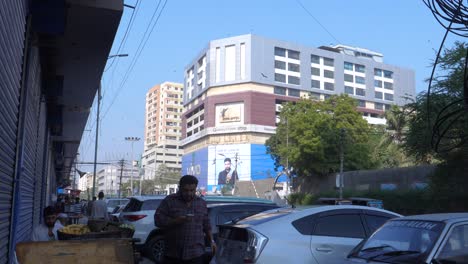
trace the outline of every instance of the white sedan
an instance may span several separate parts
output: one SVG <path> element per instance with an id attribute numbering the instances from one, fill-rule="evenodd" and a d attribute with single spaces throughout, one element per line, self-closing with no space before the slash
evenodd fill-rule
<path id="1" fill-rule="evenodd" d="M 330 264 L 343 262 L 350 251 L 365 238 L 369 237 L 372 233 L 389 219 L 400 217 L 401 215 L 385 210 L 370 207 L 347 205 L 334 205 L 332 206 L 318 206 L 301 209 L 295 208 L 286 208 L 271 210 L 249 217 L 233 225 L 221 226 L 218 238 L 218 251 L 216 257 L 216 263 L 268 263 L 272 264 L 279 263 L 301 263 L 316 264 L 323 263 Z"/>

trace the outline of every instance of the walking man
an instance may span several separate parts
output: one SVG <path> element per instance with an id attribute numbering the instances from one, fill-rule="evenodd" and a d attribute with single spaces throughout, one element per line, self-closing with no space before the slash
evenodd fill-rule
<path id="1" fill-rule="evenodd" d="M 166 197 L 161 203 L 155 214 L 155 225 L 164 230 L 165 251 L 163 263 L 180 264 L 203 264 L 203 255 L 205 251 L 205 244 L 204 233 L 211 242 L 212 251 L 214 256 L 216 250 L 216 246 L 212 236 L 211 229 L 206 202 L 195 195 L 198 183 L 198 179 L 191 175 L 184 175 L 179 182 L 179 191 Z"/>
<path id="2" fill-rule="evenodd" d="M 107 205 L 104 199 L 104 194 L 101 190 L 98 195 L 99 200 L 93 202 L 91 212 L 92 210 L 91 218 L 96 219 L 100 219 L 109 220 L 109 217 L 107 211 Z"/>

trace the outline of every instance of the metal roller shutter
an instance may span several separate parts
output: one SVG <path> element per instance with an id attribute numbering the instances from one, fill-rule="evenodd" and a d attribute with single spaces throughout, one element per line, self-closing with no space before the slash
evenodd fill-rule
<path id="1" fill-rule="evenodd" d="M 19 187 L 19 197 L 17 206 L 19 210 L 15 210 L 16 217 L 15 240 L 16 243 L 29 240 L 32 232 L 34 215 L 34 203 L 36 182 L 38 175 L 35 174 L 37 154 L 40 96 L 40 68 L 37 48 L 31 48 L 28 65 L 26 87 L 27 94 L 25 111 L 24 128 L 24 135 L 22 159 L 22 172 L 20 176 Z"/>
<path id="2" fill-rule="evenodd" d="M 25 24 L 25 7 L 23 1 L 12 1 L 0 0 L 0 51 L 0 92 L 0 195 L 0 263 L 7 263 L 10 245 L 9 244 L 13 198 L 13 181 L 15 173 L 16 148 L 18 125 L 19 97 L 23 55 Z"/>
<path id="3" fill-rule="evenodd" d="M 38 124 L 37 131 L 38 131 L 37 136 L 36 158 L 35 171 L 35 181 L 34 204 L 34 208 L 33 221 L 34 227 L 38 225 L 41 219 L 42 208 L 44 207 L 44 202 L 42 198 L 44 193 L 46 192 L 45 187 L 45 182 L 46 178 L 45 171 L 45 157 L 46 151 L 45 147 L 46 133 L 46 118 L 45 103 L 41 102 L 40 105 Z"/>

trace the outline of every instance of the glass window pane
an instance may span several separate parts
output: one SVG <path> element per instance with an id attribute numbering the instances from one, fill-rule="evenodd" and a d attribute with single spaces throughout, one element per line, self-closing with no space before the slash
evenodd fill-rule
<path id="1" fill-rule="evenodd" d="M 288 94 L 289 96 L 300 97 L 300 91 L 295 89 L 288 89 Z"/>
<path id="2" fill-rule="evenodd" d="M 358 100 L 358 106 L 361 107 L 366 107 L 366 101 L 362 100 Z"/>
<path id="3" fill-rule="evenodd" d="M 356 88 L 356 95 L 361 96 L 365 96 L 365 90 L 360 88 Z"/>
<path id="4" fill-rule="evenodd" d="M 374 106 L 375 109 L 379 110 L 383 110 L 384 106 L 382 103 L 375 103 Z"/>
<path id="5" fill-rule="evenodd" d="M 316 55 L 311 55 L 311 63 L 320 64 L 320 57 Z"/>
<path id="6" fill-rule="evenodd" d="M 320 83 L 320 81 L 316 80 L 311 80 L 311 87 L 314 88 L 320 89 L 321 88 Z"/>
<path id="7" fill-rule="evenodd" d="M 326 90 L 333 91 L 334 89 L 334 85 L 333 83 L 325 82 L 324 85 L 324 89 Z"/>
<path id="8" fill-rule="evenodd" d="M 361 84 L 365 84 L 365 79 L 364 77 L 356 76 L 355 75 L 355 79 L 356 83 Z"/>
<path id="9" fill-rule="evenodd" d="M 314 230 L 313 235 L 323 236 L 340 237 L 365 238 L 365 234 L 364 229 L 361 222 L 360 216 L 356 214 L 351 214 L 347 215 L 335 215 L 322 217 L 317 220 Z"/>
<path id="10" fill-rule="evenodd" d="M 299 60 L 300 56 L 300 53 L 297 51 L 292 50 L 288 50 L 288 58 Z"/>
<path id="11" fill-rule="evenodd" d="M 345 86 L 345 90 L 344 88 L 346 94 L 354 95 L 354 88 L 349 86 Z"/>
<path id="12" fill-rule="evenodd" d="M 281 48 L 277 47 L 275 47 L 275 51 L 274 52 L 276 56 L 278 56 L 285 57 L 286 55 L 286 49 Z"/>
<path id="13" fill-rule="evenodd" d="M 380 88 L 382 88 L 382 81 L 378 80 L 374 80 L 374 86 Z"/>
<path id="14" fill-rule="evenodd" d="M 393 77 L 393 72 L 385 70 L 383 71 L 384 75 L 385 78 L 389 78 L 392 79 Z"/>
<path id="15" fill-rule="evenodd" d="M 311 92 L 310 94 L 310 98 L 319 100 L 320 98 L 320 94 L 318 93 Z"/>
<path id="16" fill-rule="evenodd" d="M 295 76 L 288 76 L 288 82 L 289 84 L 300 85 L 300 78 Z"/>
<path id="17" fill-rule="evenodd" d="M 329 66 L 334 66 L 334 59 L 329 58 L 325 58 L 324 56 L 323 61 L 324 59 L 324 65 Z"/>
<path id="18" fill-rule="evenodd" d="M 391 218 L 389 217 L 373 215 L 365 215 L 366 223 L 370 230 L 370 233 L 372 233 L 380 227 L 388 220 Z"/>
<path id="19" fill-rule="evenodd" d="M 383 93 L 381 92 L 377 92 L 376 90 L 375 94 L 375 98 L 379 99 L 383 99 Z"/>
<path id="20" fill-rule="evenodd" d="M 279 82 L 286 83 L 286 76 L 283 74 L 281 74 L 275 73 L 275 81 Z"/>
<path id="21" fill-rule="evenodd" d="M 354 80 L 353 75 L 345 74 L 344 77 L 344 81 L 349 82 L 354 82 Z"/>
<path id="22" fill-rule="evenodd" d="M 316 76 L 320 76 L 320 69 L 318 68 L 312 67 L 311 70 L 311 75 Z"/>
<path id="23" fill-rule="evenodd" d="M 385 82 L 384 83 L 384 88 L 386 89 L 393 90 L 393 83 Z"/>
<path id="24" fill-rule="evenodd" d="M 286 62 L 275 60 L 275 68 L 278 69 L 284 69 L 285 71 L 286 67 Z"/>
<path id="25" fill-rule="evenodd" d="M 375 68 L 374 71 L 374 75 L 377 76 L 381 77 L 382 75 L 382 70 L 377 68 Z"/>
<path id="26" fill-rule="evenodd" d="M 282 87 L 274 87 L 274 93 L 277 94 L 282 95 L 286 95 L 286 88 Z"/>
<path id="27" fill-rule="evenodd" d="M 300 66 L 297 64 L 292 63 L 288 63 L 288 70 L 291 71 L 296 72 L 300 72 Z"/>
<path id="28" fill-rule="evenodd" d="M 355 67 L 355 71 L 358 72 L 364 73 L 365 71 L 365 67 L 364 65 L 360 65 L 356 64 Z"/>
<path id="29" fill-rule="evenodd" d="M 393 101 L 394 99 L 393 98 L 393 94 L 384 93 L 386 94 L 383 96 L 385 96 L 385 100 L 389 101 Z"/>
<path id="30" fill-rule="evenodd" d="M 466 261 L 468 258 L 468 225 L 464 225 L 456 226 L 451 232 L 449 236 L 447 241 L 438 257 L 439 260 L 445 260 L 439 262 L 444 263 L 467 263 Z"/>
<path id="31" fill-rule="evenodd" d="M 353 67 L 353 63 L 345 62 L 344 63 L 344 69 L 347 70 L 353 71 L 354 70 Z"/>
<path id="32" fill-rule="evenodd" d="M 333 79 L 334 77 L 334 73 L 333 71 L 325 70 L 324 71 L 324 77 Z"/>

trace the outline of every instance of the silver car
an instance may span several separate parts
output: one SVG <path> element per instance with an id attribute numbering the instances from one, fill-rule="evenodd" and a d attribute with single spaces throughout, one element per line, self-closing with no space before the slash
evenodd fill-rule
<path id="1" fill-rule="evenodd" d="M 348 264 L 355 263 L 390 263 L 401 264 L 405 263 L 464 264 L 468 264 L 468 213 L 450 213 L 446 214 L 419 215 L 400 218 L 389 221 L 385 224 L 369 238 L 354 249 L 349 256 Z"/>
<path id="2" fill-rule="evenodd" d="M 325 264 L 342 263 L 350 251 L 389 219 L 402 216 L 386 210 L 362 206 L 344 205 L 334 205 L 332 206 L 318 206 L 301 209 L 295 208 L 287 208 L 271 210 L 255 215 L 240 221 L 236 224 L 221 226 L 218 237 L 218 251 L 216 255 L 216 263 L 292 263 Z"/>

